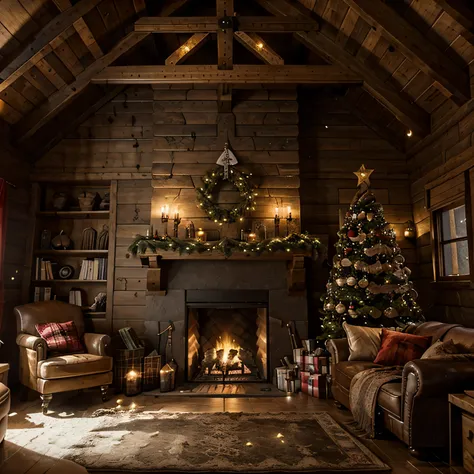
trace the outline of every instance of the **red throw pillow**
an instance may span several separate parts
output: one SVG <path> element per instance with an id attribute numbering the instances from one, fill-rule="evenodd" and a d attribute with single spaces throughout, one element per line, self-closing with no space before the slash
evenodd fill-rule
<path id="1" fill-rule="evenodd" d="M 431 337 L 420 336 L 383 329 L 381 346 L 374 363 L 389 366 L 404 365 L 408 362 L 415 359 L 419 359 L 431 344 Z"/>
<path id="2" fill-rule="evenodd" d="M 84 353 L 84 347 L 79 337 L 76 326 L 72 320 L 64 323 L 48 323 L 35 325 L 36 328 L 42 339 L 46 341 L 47 346 L 50 351 L 65 354 L 80 353 Z"/>

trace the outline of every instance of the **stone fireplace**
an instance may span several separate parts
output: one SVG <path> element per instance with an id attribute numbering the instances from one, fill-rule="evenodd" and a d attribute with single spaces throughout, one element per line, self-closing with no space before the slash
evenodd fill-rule
<path id="1" fill-rule="evenodd" d="M 267 356 L 268 334 L 268 292 L 256 290 L 224 290 L 220 291 L 192 290 L 186 292 L 187 317 L 186 321 L 187 337 L 185 351 L 188 360 L 185 374 L 187 381 L 208 382 L 264 382 L 268 380 L 268 363 Z"/>
<path id="2" fill-rule="evenodd" d="M 178 376 L 179 382 L 215 382 L 250 381 L 257 382 L 272 381 L 274 368 L 280 365 L 280 358 L 292 354 L 287 325 L 292 321 L 301 338 L 307 337 L 308 316 L 306 291 L 293 292 L 289 291 L 289 275 L 293 261 L 290 255 L 268 256 L 243 258 L 237 255 L 228 259 L 215 255 L 200 257 L 194 260 L 192 256 L 180 257 L 167 252 L 160 264 L 161 270 L 165 276 L 166 293 L 149 291 L 147 295 L 146 316 L 148 320 L 158 322 L 159 329 L 165 329 L 171 320 L 175 328 L 173 336 L 173 355 L 179 366 Z M 217 353 L 220 349 L 237 351 L 233 358 L 234 366 L 226 357 L 222 365 L 223 353 L 219 353 L 222 361 L 207 368 L 203 362 L 206 358 L 206 351 L 215 350 L 216 354 L 212 353 L 212 359 L 219 358 Z M 161 336 L 161 349 L 165 347 L 165 336 Z"/>

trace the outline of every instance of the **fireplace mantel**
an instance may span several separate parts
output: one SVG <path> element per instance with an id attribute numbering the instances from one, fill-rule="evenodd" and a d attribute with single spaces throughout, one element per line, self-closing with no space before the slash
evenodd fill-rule
<path id="1" fill-rule="evenodd" d="M 182 260 L 206 261 L 287 261 L 287 273 L 288 289 L 289 295 L 300 295 L 306 291 L 306 284 L 305 259 L 313 257 L 312 252 L 276 252 L 272 254 L 266 253 L 256 256 L 240 252 L 237 252 L 228 257 L 224 255 L 212 252 L 201 254 L 180 254 L 176 252 L 159 251 L 155 254 L 150 252 L 145 254 L 140 255 L 143 267 L 148 267 L 147 278 L 147 294 L 166 295 L 167 282 L 165 280 L 165 273 L 162 266 L 165 261 Z"/>

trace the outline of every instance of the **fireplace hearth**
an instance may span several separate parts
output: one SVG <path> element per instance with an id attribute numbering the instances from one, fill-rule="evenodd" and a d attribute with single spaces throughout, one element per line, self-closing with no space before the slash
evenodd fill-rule
<path id="1" fill-rule="evenodd" d="M 187 368 L 186 373 L 188 382 L 215 382 L 224 383 L 247 382 L 264 382 L 268 380 L 267 342 L 268 338 L 268 291 L 243 290 L 213 291 L 187 291 L 186 297 L 187 317 Z"/>

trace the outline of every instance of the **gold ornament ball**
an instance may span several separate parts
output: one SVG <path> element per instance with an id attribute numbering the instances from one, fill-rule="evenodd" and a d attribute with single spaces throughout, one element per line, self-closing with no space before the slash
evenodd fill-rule
<path id="1" fill-rule="evenodd" d="M 387 317 L 392 319 L 397 317 L 398 316 L 398 312 L 395 308 L 391 307 L 389 307 L 385 309 L 384 314 Z"/>
<path id="2" fill-rule="evenodd" d="M 336 312 L 340 314 L 343 314 L 346 310 L 346 308 L 344 304 L 340 303 L 336 306 Z"/>
<path id="3" fill-rule="evenodd" d="M 367 213 L 366 217 L 368 221 L 372 221 L 374 217 L 374 214 L 372 213 Z"/>
<path id="4" fill-rule="evenodd" d="M 325 307 L 326 310 L 330 311 L 334 310 L 335 306 L 333 303 L 327 303 Z"/>
<path id="5" fill-rule="evenodd" d="M 351 316 L 353 318 L 357 318 L 358 316 L 357 312 L 355 310 L 351 309 L 349 309 L 348 312 L 349 316 Z"/>
<path id="6" fill-rule="evenodd" d="M 369 284 L 369 281 L 365 278 L 361 278 L 363 279 L 359 280 L 358 285 L 359 287 L 364 289 L 365 287 L 366 289 Z"/>
<path id="7" fill-rule="evenodd" d="M 366 218 L 366 214 L 365 211 L 361 211 L 357 216 L 357 219 L 360 220 L 364 220 Z"/>
<path id="8" fill-rule="evenodd" d="M 339 278 L 337 279 L 336 280 L 336 284 L 340 287 L 344 286 L 346 283 L 346 278 Z"/>
<path id="9" fill-rule="evenodd" d="M 347 278 L 347 284 L 350 286 L 355 286 L 357 282 L 356 278 L 352 276 L 351 276 Z"/>

